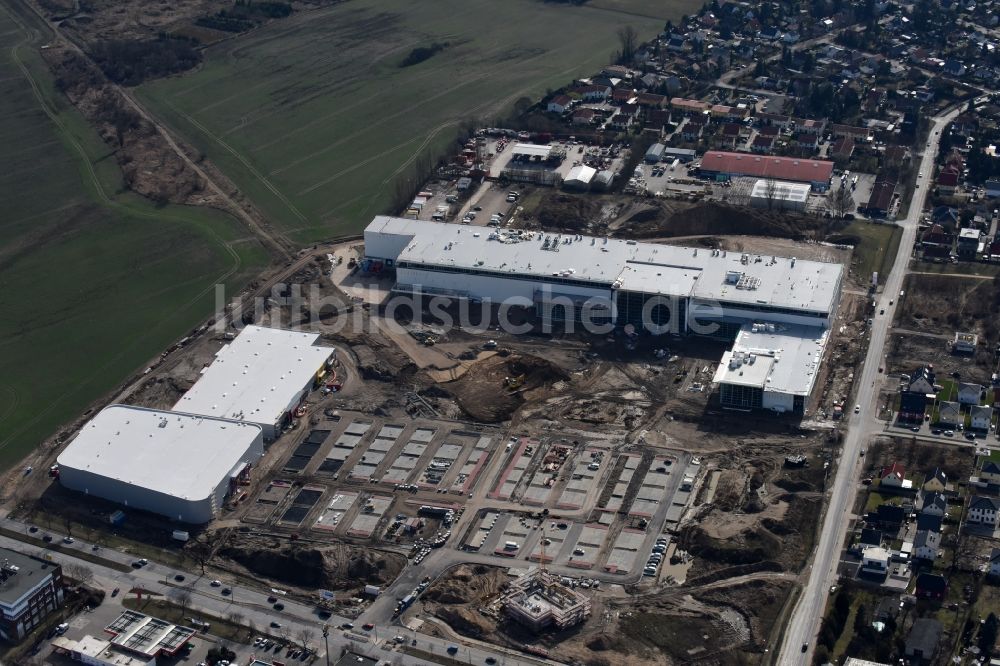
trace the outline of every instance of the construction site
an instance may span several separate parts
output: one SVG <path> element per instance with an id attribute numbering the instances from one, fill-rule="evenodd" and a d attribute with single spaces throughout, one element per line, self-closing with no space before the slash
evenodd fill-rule
<path id="1" fill-rule="evenodd" d="M 185 544 L 171 538 L 177 519 L 88 495 L 38 474 L 14 480 L 22 516 L 42 525 L 71 521 L 80 531 L 107 532 L 109 516 L 122 509 L 127 516 L 106 539 L 126 550 L 137 544 L 276 587 L 325 611 L 358 618 L 374 605 L 365 588 L 374 586 L 396 601 L 391 622 L 432 633 L 449 632 L 584 663 L 742 663 L 763 657 L 810 548 L 838 438 L 837 417 L 848 396 L 864 338 L 865 296 L 837 286 L 820 361 L 800 410 L 727 410 L 714 379 L 732 341 L 687 335 L 636 335 L 619 326 L 606 333 L 510 333 L 491 319 L 476 327 L 441 327 L 413 309 L 386 310 L 395 282 L 391 270 L 366 271 L 366 249 L 356 240 L 303 259 L 263 298 L 245 302 L 230 318 L 272 329 L 298 328 L 312 334 L 298 343 L 321 348 L 308 363 L 309 386 L 299 394 L 300 378 L 290 377 L 289 397 L 276 396 L 277 411 L 250 418 L 220 374 L 243 327 L 207 327 L 170 351 L 114 398 L 113 403 L 154 410 L 187 409 L 217 418 L 246 419 L 264 429 L 264 453 L 227 489 L 208 523 L 191 527 Z M 850 250 L 771 238 L 718 239 L 741 254 L 773 253 L 779 245 L 792 256 L 849 262 Z M 39 452 L 35 466 L 45 470 L 75 433 L 67 432 L 64 439 Z M 514 311 L 510 318 L 541 329 L 538 312 L 532 307 Z M 316 289 L 320 304 L 292 297 L 299 290 Z M 317 589 L 336 591 L 335 598 L 318 598 Z M 426 581 L 413 588 L 410 568 Z M 443 307 L 458 316 L 455 302 Z"/>

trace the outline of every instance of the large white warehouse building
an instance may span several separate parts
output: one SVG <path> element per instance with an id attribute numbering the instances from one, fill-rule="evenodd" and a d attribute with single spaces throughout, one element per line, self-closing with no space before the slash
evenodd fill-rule
<path id="1" fill-rule="evenodd" d="M 173 407 L 175 411 L 244 421 L 261 426 L 266 440 L 273 440 L 309 391 L 336 350 L 332 347 L 316 346 L 319 334 L 247 325 L 234 340 L 217 351 L 215 359 L 195 384 Z"/>
<path id="2" fill-rule="evenodd" d="M 586 236 L 471 228 L 466 226 L 379 216 L 365 229 L 365 268 L 372 271 L 395 270 L 394 292 L 517 304 L 535 308 L 542 321 L 573 320 L 641 327 L 656 333 L 697 334 L 733 340 L 744 329 L 760 323 L 776 325 L 772 333 L 787 336 L 786 349 L 796 337 L 811 341 L 824 338 L 838 306 L 844 272 L 841 264 Z M 801 386 L 788 384 L 780 398 L 755 400 L 748 407 L 745 400 L 723 401 L 724 406 L 738 408 L 802 409 Z M 721 373 L 716 378 L 724 384 L 740 376 Z M 777 384 L 773 375 L 765 383 L 764 391 Z M 783 359 L 789 366 L 795 353 L 788 351 Z M 812 372 L 806 398 L 816 376 Z M 819 345 L 820 357 L 826 343 Z M 734 396 L 726 390 L 722 397 Z"/>
<path id="3" fill-rule="evenodd" d="M 258 425 L 224 419 L 123 405 L 110 405 L 86 424 L 58 458 L 60 481 L 67 488 L 103 498 L 133 508 L 149 511 L 186 523 L 201 524 L 214 518 L 227 496 L 263 455 L 263 431 Z"/>

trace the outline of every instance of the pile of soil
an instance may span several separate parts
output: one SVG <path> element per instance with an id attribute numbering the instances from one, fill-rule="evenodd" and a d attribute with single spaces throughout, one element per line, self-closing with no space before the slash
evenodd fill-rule
<path id="1" fill-rule="evenodd" d="M 274 543 L 258 543 L 251 546 L 233 546 L 222 549 L 220 555 L 237 563 L 255 575 L 289 585 L 306 588 L 351 589 L 367 584 L 384 585 L 394 581 L 406 563 L 402 556 L 371 549 L 342 544 L 320 548 Z"/>
<path id="2" fill-rule="evenodd" d="M 473 364 L 465 375 L 460 379 L 445 385 L 460 407 L 469 417 L 479 422 L 492 423 L 508 420 L 525 401 L 524 393 L 568 379 L 568 375 L 561 369 L 545 359 L 528 355 L 513 355 L 508 357 L 494 356 Z M 505 378 L 520 378 L 523 374 L 524 378 L 520 387 L 512 391 L 503 385 Z"/>
<path id="3" fill-rule="evenodd" d="M 843 222 L 814 216 L 800 215 L 786 211 L 777 212 L 745 208 L 738 208 L 715 202 L 700 204 L 681 210 L 675 205 L 668 209 L 662 201 L 636 212 L 620 225 L 620 232 L 631 238 L 655 238 L 703 235 L 743 235 L 772 236 L 797 240 L 818 240 L 837 230 L 837 225 L 843 226 Z"/>

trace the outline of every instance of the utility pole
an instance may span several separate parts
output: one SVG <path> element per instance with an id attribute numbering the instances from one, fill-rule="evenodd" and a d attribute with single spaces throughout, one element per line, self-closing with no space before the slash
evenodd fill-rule
<path id="1" fill-rule="evenodd" d="M 328 640 L 329 628 L 327 624 L 323 625 L 322 635 L 324 639 L 325 651 L 326 666 L 330 666 L 329 647 Z"/>

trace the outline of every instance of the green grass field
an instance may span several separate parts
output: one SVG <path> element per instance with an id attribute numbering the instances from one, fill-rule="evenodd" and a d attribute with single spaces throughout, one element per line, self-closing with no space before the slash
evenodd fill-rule
<path id="1" fill-rule="evenodd" d="M 5 166 L 0 175 L 0 308 L 6 314 L 0 321 L 0 469 L 10 468 L 61 425 L 80 415 L 90 405 L 212 312 L 217 281 L 236 288 L 262 269 L 267 258 L 261 246 L 228 217 L 210 210 L 171 206 L 159 210 L 143 198 L 121 193 L 121 175 L 112 154 L 79 114 L 56 91 L 38 51 L 44 28 L 0 1 L 0 112 L 6 120 L 0 130 L 0 152 Z"/>
<path id="2" fill-rule="evenodd" d="M 191 73 L 146 84 L 138 90 L 145 103 L 215 162 L 294 240 L 304 243 L 358 230 L 391 203 L 396 177 L 408 173 L 414 160 L 424 151 L 442 152 L 450 145 L 462 121 L 480 119 L 487 122 L 504 114 L 521 95 L 535 98 L 578 77 L 590 75 L 608 63 L 618 44 L 617 31 L 624 25 L 634 26 L 644 40 L 663 28 L 663 17 L 691 11 L 700 4 L 691 0 L 663 2 L 604 0 L 578 7 L 527 0 L 439 0 L 430 4 L 405 0 L 354 0 L 343 4 L 293 15 L 247 36 L 209 47 L 203 67 Z M 415 47 L 447 42 L 449 47 L 424 62 L 403 68 L 398 65 Z"/>
<path id="3" fill-rule="evenodd" d="M 896 255 L 901 237 L 902 229 L 896 225 L 876 224 L 863 221 L 854 221 L 840 232 L 844 235 L 860 237 L 861 241 L 855 249 L 851 270 L 859 281 L 867 282 L 870 278 L 873 271 L 877 271 L 881 276 L 886 276 L 892 267 L 892 263 Z"/>

